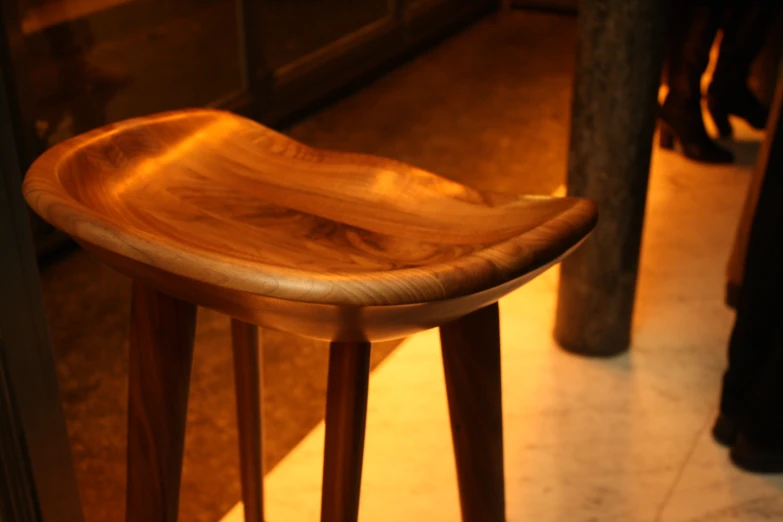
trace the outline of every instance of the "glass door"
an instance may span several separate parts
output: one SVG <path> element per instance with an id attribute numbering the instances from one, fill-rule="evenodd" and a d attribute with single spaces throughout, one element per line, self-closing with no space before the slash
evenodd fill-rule
<path id="1" fill-rule="evenodd" d="M 83 520 L 65 422 L 37 273 L 32 239 L 28 222 L 27 206 L 22 197 L 20 168 L 12 124 L 14 109 L 9 99 L 7 86 L 11 83 L 4 65 L 7 61 L 7 49 L 0 42 L 0 519 L 9 522 L 79 522 Z"/>
<path id="2" fill-rule="evenodd" d="M 207 105 L 243 89 L 243 82 L 236 0 L 15 0 L 18 6 L 36 135 L 42 148 L 109 122 L 145 114 L 189 106 Z"/>
<path id="3" fill-rule="evenodd" d="M 493 0 L 0 0 L 3 11 L 15 15 L 6 28 L 14 53 L 14 72 L 25 103 L 24 131 L 32 156 L 59 141 L 112 121 L 181 107 L 213 105 L 249 113 L 272 125 L 302 114 L 339 90 L 376 71 L 425 42 L 434 40 L 461 23 L 466 23 L 500 3 Z"/>
<path id="4" fill-rule="evenodd" d="M 285 123 L 293 116 L 300 115 L 334 93 L 382 68 L 419 47 L 437 39 L 500 5 L 499 0 L 265 0 L 261 11 L 264 54 L 271 73 L 269 105 L 265 121 L 274 124 Z"/>
<path id="5" fill-rule="evenodd" d="M 239 19 L 239 0 L 0 0 L 5 40 L 0 45 L 7 49 L 19 118 L 14 122 L 21 153 L 22 171 L 43 150 L 65 139 L 115 121 L 151 113 L 193 106 L 222 105 L 247 93 L 248 86 Z M 31 216 L 39 256 L 54 251 L 67 243 L 66 238 L 35 216 Z"/>

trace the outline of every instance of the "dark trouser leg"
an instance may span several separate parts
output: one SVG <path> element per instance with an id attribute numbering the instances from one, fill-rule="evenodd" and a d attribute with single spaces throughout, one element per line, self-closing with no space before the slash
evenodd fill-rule
<path id="1" fill-rule="evenodd" d="M 670 30 L 667 55 L 669 92 L 661 110 L 660 117 L 662 121 L 661 145 L 670 149 L 673 144 L 673 135 L 677 137 L 686 156 L 694 160 L 713 163 L 728 163 L 733 161 L 732 154 L 719 146 L 709 138 L 702 119 L 700 79 L 709 62 L 710 51 L 722 19 L 724 10 L 723 2 L 718 0 L 711 2 L 690 0 L 686 2 L 675 3 Z"/>
<path id="2" fill-rule="evenodd" d="M 721 413 L 740 420 L 743 431 L 749 439 L 759 444 L 765 444 L 774 440 L 783 447 L 783 253 L 777 244 L 783 224 L 783 178 L 778 169 L 768 169 L 762 188 L 750 235 L 744 279 L 734 328 L 729 347 L 729 367 L 725 375 L 721 406 Z M 770 165 L 780 164 L 782 139 L 774 139 L 769 161 Z"/>
<path id="3" fill-rule="evenodd" d="M 703 2 L 690 0 L 680 3 L 673 9 L 667 51 L 667 64 L 669 93 L 667 102 L 680 106 L 699 104 L 701 97 L 700 80 L 709 62 L 709 53 L 723 17 L 723 1 Z"/>
<path id="4" fill-rule="evenodd" d="M 780 4 L 780 0 L 732 0 L 728 6 L 722 25 L 723 33 L 718 60 L 710 89 L 728 87 L 745 86 L 750 72 L 751 64 L 763 47 L 768 37 L 770 28 Z"/>
<path id="5" fill-rule="evenodd" d="M 728 121 L 728 114 L 734 114 L 746 120 L 755 128 L 764 128 L 768 117 L 768 111 L 749 90 L 747 83 L 752 63 L 765 44 L 780 4 L 780 0 L 732 0 L 729 5 L 722 25 L 723 33 L 718 60 L 709 91 L 710 110 L 721 135 L 731 135 L 731 127 Z"/>

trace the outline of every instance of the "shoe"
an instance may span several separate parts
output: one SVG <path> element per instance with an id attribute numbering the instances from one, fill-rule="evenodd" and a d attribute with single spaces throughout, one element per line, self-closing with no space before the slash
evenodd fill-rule
<path id="1" fill-rule="evenodd" d="M 744 119 L 753 129 L 762 130 L 766 127 L 769 116 L 769 109 L 762 104 L 748 88 L 744 86 L 733 91 L 718 91 L 711 86 L 708 93 L 707 100 L 708 109 L 721 137 L 730 137 L 734 133 L 729 118 L 730 114 Z"/>
<path id="2" fill-rule="evenodd" d="M 743 470 L 755 473 L 783 473 L 783 446 L 772 448 L 756 445 L 751 442 L 741 433 L 737 437 L 736 441 L 730 452 L 730 458 L 735 465 Z"/>
<path id="3" fill-rule="evenodd" d="M 683 155 L 695 161 L 714 164 L 728 164 L 733 163 L 734 158 L 732 153 L 720 146 L 711 139 L 707 133 L 702 118 L 701 111 L 698 105 L 677 107 L 668 96 L 666 101 L 660 109 L 660 117 L 661 123 L 659 140 L 661 148 L 674 150 L 676 140 L 679 144 Z"/>
<path id="4" fill-rule="evenodd" d="M 720 413 L 712 429 L 712 435 L 716 442 L 726 447 L 731 447 L 735 445 L 740 431 L 740 424 L 738 420 L 722 413 Z"/>

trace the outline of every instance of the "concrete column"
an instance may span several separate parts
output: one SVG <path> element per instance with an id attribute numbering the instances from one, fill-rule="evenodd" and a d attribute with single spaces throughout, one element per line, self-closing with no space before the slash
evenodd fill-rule
<path id="1" fill-rule="evenodd" d="M 569 195 L 585 197 L 596 201 L 599 207 L 599 223 L 591 238 L 562 264 L 555 337 L 565 350 L 587 355 L 612 355 L 626 350 L 629 345 L 653 134 L 656 120 L 658 87 L 660 79 L 668 2 L 661 0 L 585 0 L 580 3 L 579 20 L 579 43 L 575 72 L 567 182 Z"/>

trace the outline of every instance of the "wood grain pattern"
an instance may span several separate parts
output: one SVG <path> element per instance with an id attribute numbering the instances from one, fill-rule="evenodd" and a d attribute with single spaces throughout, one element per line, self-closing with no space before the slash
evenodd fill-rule
<path id="1" fill-rule="evenodd" d="M 127 473 L 126 522 L 176 522 L 184 447 L 187 404 L 195 332 L 196 306 L 158 292 L 138 283 L 134 283 L 133 292 L 130 339 Z"/>
<path id="2" fill-rule="evenodd" d="M 596 223 L 596 206 L 585 200 L 570 198 L 504 198 L 479 192 L 399 162 L 362 155 L 321 151 L 299 144 L 252 121 L 226 112 L 201 109 L 161 114 L 113 124 L 59 144 L 42 155 L 29 170 L 24 187 L 27 200 L 42 217 L 82 243 L 218 289 L 292 301 L 359 307 L 415 304 L 455 298 L 486 290 L 553 262 L 583 238 Z"/>
<path id="3" fill-rule="evenodd" d="M 232 318 L 231 323 L 231 333 L 234 362 L 234 375 L 236 391 L 240 463 L 243 501 L 245 522 L 264 522 L 264 496 L 263 479 L 264 475 L 263 456 L 263 397 L 262 393 L 263 365 L 262 349 L 260 344 L 258 327 Z"/>
<path id="4" fill-rule="evenodd" d="M 444 370 L 450 414 L 454 451 L 457 467 L 461 509 L 463 522 L 505 522 L 505 512 L 501 372 L 498 304 L 495 303 L 440 327 Z"/>
<path id="5" fill-rule="evenodd" d="M 371 349 L 369 343 L 332 343 L 330 349 L 325 426 L 325 442 L 321 513 L 321 522 L 356 522 L 358 517 L 365 430 Z"/>
<path id="6" fill-rule="evenodd" d="M 128 518 L 129 522 L 175 522 L 176 516 L 196 304 L 234 316 L 232 328 L 246 521 L 263 520 L 263 472 L 261 446 L 261 361 L 255 324 L 331 341 L 327 403 L 322 522 L 354 522 L 358 519 L 371 341 L 396 338 L 446 323 L 441 332 L 464 519 L 469 522 L 500 522 L 504 508 L 497 300 L 539 274 L 578 246 L 594 226 L 598 215 L 592 202 L 575 198 L 522 197 L 482 193 L 393 160 L 311 149 L 244 118 L 226 112 L 202 109 L 160 114 L 117 123 L 63 142 L 43 154 L 28 171 L 23 191 L 33 209 L 107 263 L 134 279 L 134 313 L 131 347 Z"/>
<path id="7" fill-rule="evenodd" d="M 409 305 L 360 307 L 297 302 L 232 291 L 177 276 L 85 243 L 85 248 L 118 270 L 166 293 L 201 306 L 214 309 L 233 317 L 268 328 L 291 332 L 299 335 L 327 341 L 356 342 L 396 339 L 420 331 L 439 326 L 493 302 L 530 280 L 546 269 L 547 265 L 501 285 L 481 292 L 453 299 Z"/>

